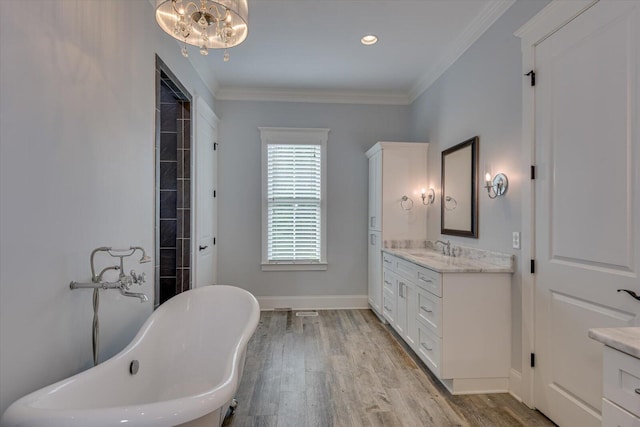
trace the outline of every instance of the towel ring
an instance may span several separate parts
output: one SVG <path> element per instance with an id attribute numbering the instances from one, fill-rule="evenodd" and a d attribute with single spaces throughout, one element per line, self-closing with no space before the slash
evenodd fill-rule
<path id="1" fill-rule="evenodd" d="M 413 200 L 408 197 L 405 195 L 403 195 L 400 202 L 400 205 L 403 210 L 408 211 L 412 209 L 413 205 Z"/>
<path id="2" fill-rule="evenodd" d="M 455 210 L 457 206 L 457 202 L 456 199 L 451 196 L 446 196 L 445 199 L 445 209 L 451 211 L 451 210 Z"/>

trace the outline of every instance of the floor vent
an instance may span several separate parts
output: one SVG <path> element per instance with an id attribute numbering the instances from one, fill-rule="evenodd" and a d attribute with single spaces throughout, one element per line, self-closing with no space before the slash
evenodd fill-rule
<path id="1" fill-rule="evenodd" d="M 297 312 L 296 313 L 296 317 L 314 317 L 318 316 L 318 312 L 316 311 L 299 311 Z"/>

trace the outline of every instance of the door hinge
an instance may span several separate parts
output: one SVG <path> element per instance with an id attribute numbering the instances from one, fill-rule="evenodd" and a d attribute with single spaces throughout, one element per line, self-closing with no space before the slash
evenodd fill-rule
<path id="1" fill-rule="evenodd" d="M 535 165 L 531 165 L 531 180 L 535 180 L 536 178 L 536 167 Z"/>
<path id="2" fill-rule="evenodd" d="M 532 70 L 528 73 L 524 75 L 526 76 L 530 76 L 531 85 L 532 87 L 535 86 L 536 82 L 536 73 Z"/>
<path id="3" fill-rule="evenodd" d="M 530 367 L 533 368 L 535 367 L 535 353 L 531 353 L 530 356 Z"/>
<path id="4" fill-rule="evenodd" d="M 213 146 L 214 151 L 218 150 L 217 149 L 218 144 L 219 143 L 215 142 L 214 141 Z"/>
<path id="5" fill-rule="evenodd" d="M 213 245 L 217 244 L 216 243 L 216 239 L 214 236 L 213 241 Z"/>
<path id="6" fill-rule="evenodd" d="M 535 261 L 536 260 L 532 259 L 530 261 L 530 270 L 531 274 L 535 274 Z"/>

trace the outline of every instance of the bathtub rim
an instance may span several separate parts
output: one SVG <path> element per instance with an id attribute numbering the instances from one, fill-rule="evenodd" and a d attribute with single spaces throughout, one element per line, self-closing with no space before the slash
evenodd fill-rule
<path id="1" fill-rule="evenodd" d="M 191 289 L 175 296 L 157 308 L 145 321 L 129 344 L 115 355 L 102 363 L 30 393 L 18 399 L 9 406 L 0 419 L 1 427 L 24 425 L 24 420 L 30 420 L 28 425 L 53 427 L 62 426 L 70 427 L 83 426 L 99 417 L 100 423 L 120 425 L 124 419 L 127 426 L 174 426 L 198 419 L 220 408 L 232 399 L 238 387 L 243 367 L 238 365 L 243 362 L 248 343 L 257 327 L 260 315 L 259 303 L 251 293 L 239 287 L 224 285 L 209 285 Z M 62 409 L 39 407 L 34 405 L 49 394 L 93 373 L 95 369 L 108 369 L 113 365 L 128 357 L 128 353 L 140 344 L 149 330 L 162 312 L 166 311 L 186 298 L 198 298 L 200 293 L 213 293 L 239 294 L 248 299 L 252 309 L 240 336 L 230 350 L 230 358 L 223 371 L 222 380 L 211 389 L 203 392 L 172 399 L 140 404 L 111 406 L 98 408 L 68 408 Z M 129 417 L 121 416 L 129 412 Z"/>

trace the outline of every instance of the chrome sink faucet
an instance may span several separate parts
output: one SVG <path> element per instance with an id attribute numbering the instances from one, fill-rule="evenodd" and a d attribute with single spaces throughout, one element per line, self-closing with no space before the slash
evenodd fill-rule
<path id="1" fill-rule="evenodd" d="M 438 244 L 439 242 L 442 246 L 442 254 L 447 256 L 451 256 L 451 248 L 450 241 L 448 240 L 445 242 L 441 240 L 438 240 L 434 243 Z"/>

